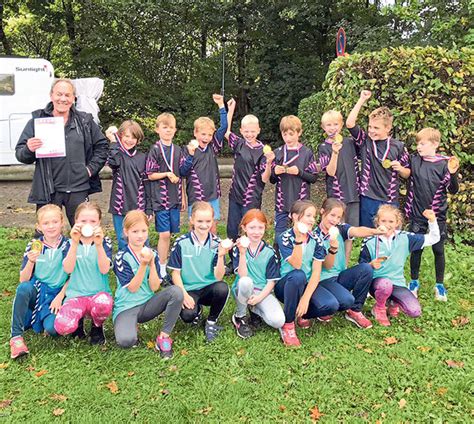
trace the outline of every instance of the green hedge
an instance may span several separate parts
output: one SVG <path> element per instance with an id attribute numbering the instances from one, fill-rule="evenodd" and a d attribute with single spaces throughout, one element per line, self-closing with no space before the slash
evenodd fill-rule
<path id="1" fill-rule="evenodd" d="M 373 94 L 367 105 L 362 109 L 359 118 L 359 123 L 365 128 L 369 112 L 375 108 L 383 105 L 389 107 L 394 115 L 394 135 L 406 143 L 409 152 L 415 152 L 415 134 L 424 127 L 434 127 L 440 130 L 442 134 L 440 153 L 451 155 L 455 154 L 461 161 L 461 181 L 459 194 L 450 197 L 450 212 L 448 221 L 455 230 L 472 230 L 472 218 L 474 194 L 474 180 L 472 175 L 474 159 L 472 117 L 473 119 L 474 79 L 474 50 L 466 48 L 458 50 L 448 50 L 432 47 L 411 49 L 400 47 L 342 57 L 334 60 L 330 66 L 321 91 L 301 101 L 299 108 L 299 115 L 303 123 L 305 142 L 315 150 L 323 138 L 323 133 L 320 127 L 320 119 L 323 112 L 330 109 L 340 110 L 345 119 L 358 98 L 362 89 L 370 89 Z"/>

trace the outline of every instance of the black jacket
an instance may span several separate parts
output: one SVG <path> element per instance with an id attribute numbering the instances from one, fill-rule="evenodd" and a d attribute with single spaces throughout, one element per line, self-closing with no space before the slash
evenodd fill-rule
<path id="1" fill-rule="evenodd" d="M 74 127 L 76 131 L 82 135 L 83 143 L 75 143 L 67 147 L 67 158 L 73 162 L 75 158 L 82 155 L 85 159 L 85 164 L 91 173 L 91 177 L 83 173 L 81 177 L 77 174 L 85 170 L 79 170 L 72 166 L 66 168 L 64 178 L 69 178 L 79 184 L 79 179 L 86 179 L 81 184 L 88 186 L 89 194 L 102 191 L 99 173 L 105 164 L 108 153 L 108 142 L 95 122 L 91 114 L 79 111 L 73 105 L 70 110 L 69 120 L 65 128 Z M 27 164 L 36 163 L 31 190 L 28 199 L 28 203 L 41 204 L 50 203 L 52 195 L 57 191 L 54 185 L 52 166 L 52 158 L 36 158 L 35 153 L 30 151 L 26 144 L 29 138 L 34 137 L 34 118 L 52 117 L 53 106 L 51 102 L 43 109 L 37 110 L 32 113 L 32 118 L 26 125 L 16 146 L 16 157 L 18 161 Z M 84 149 L 84 153 L 76 151 L 73 149 Z"/>

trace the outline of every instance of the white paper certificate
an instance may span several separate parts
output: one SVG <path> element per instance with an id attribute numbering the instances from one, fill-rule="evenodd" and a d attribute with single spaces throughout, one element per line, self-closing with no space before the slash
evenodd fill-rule
<path id="1" fill-rule="evenodd" d="M 35 152 L 37 158 L 66 157 L 64 124 L 64 119 L 61 117 L 49 117 L 45 118 L 38 118 L 34 120 L 34 125 L 35 137 L 41 139 L 43 144 L 42 147 L 38 148 Z"/>

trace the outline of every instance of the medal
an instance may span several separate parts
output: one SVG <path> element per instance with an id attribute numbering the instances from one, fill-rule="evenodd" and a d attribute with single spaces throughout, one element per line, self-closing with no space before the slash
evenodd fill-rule
<path id="1" fill-rule="evenodd" d="M 343 140 L 343 139 L 342 135 L 338 134 L 337 134 L 334 139 L 334 143 L 338 144 L 342 144 Z"/>
<path id="2" fill-rule="evenodd" d="M 175 145 L 171 144 L 170 158 L 170 161 L 168 161 L 162 144 L 161 139 L 159 142 L 160 150 L 167 167 L 169 170 L 169 171 L 173 172 L 173 167 L 172 169 L 173 164 L 174 152 L 174 146 Z"/>
<path id="3" fill-rule="evenodd" d="M 265 145 L 263 148 L 263 153 L 266 154 L 272 152 L 272 149 L 270 145 Z"/>
<path id="4" fill-rule="evenodd" d="M 388 158 L 389 153 L 390 149 L 390 138 L 388 138 L 387 141 L 387 146 L 385 151 L 381 158 L 378 157 L 378 153 L 376 143 L 372 140 L 374 156 L 381 162 L 383 167 L 386 169 L 390 168 L 390 164 L 391 162 Z"/>
<path id="5" fill-rule="evenodd" d="M 388 169 L 391 167 L 391 161 L 388 159 L 386 159 L 382 161 L 382 164 L 383 168 Z"/>
<path id="6" fill-rule="evenodd" d="M 36 239 L 32 242 L 31 246 L 31 250 L 33 251 L 41 254 L 43 248 L 43 244 L 40 240 Z"/>

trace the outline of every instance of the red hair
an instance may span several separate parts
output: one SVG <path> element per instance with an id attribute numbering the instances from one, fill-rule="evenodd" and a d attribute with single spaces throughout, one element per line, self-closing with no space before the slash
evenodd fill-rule
<path id="1" fill-rule="evenodd" d="M 242 219 L 240 224 L 242 228 L 243 227 L 247 225 L 247 224 L 254 220 L 257 220 L 265 225 L 265 229 L 267 229 L 268 224 L 268 220 L 264 213 L 261 210 L 257 209 L 250 209 L 250 210 L 246 212 Z"/>

